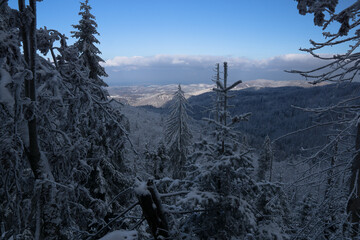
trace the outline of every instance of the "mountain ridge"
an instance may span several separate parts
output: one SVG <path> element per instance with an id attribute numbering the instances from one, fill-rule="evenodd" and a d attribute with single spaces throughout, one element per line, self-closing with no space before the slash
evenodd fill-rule
<path id="1" fill-rule="evenodd" d="M 177 89 L 178 84 L 169 84 L 167 85 L 160 85 L 138 86 L 116 86 L 108 87 L 108 91 L 111 98 L 115 99 L 125 104 L 133 106 L 143 106 L 150 105 L 156 107 L 163 107 L 166 103 L 172 99 L 173 94 Z M 304 81 L 279 81 L 263 79 L 256 79 L 258 80 L 245 81 L 237 86 L 234 90 L 238 90 L 250 88 L 260 89 L 263 88 L 272 88 L 288 86 L 295 86 L 304 88 L 313 87 L 317 87 Z M 193 96 L 197 96 L 207 92 L 211 92 L 215 84 L 207 84 L 202 83 L 198 84 L 192 84 L 180 85 L 185 93 L 185 97 L 189 98 Z M 325 85 L 325 83 L 318 85 L 321 86 Z"/>

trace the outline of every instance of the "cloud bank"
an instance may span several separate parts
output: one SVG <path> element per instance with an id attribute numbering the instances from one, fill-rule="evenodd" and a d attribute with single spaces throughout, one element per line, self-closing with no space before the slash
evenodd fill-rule
<path id="1" fill-rule="evenodd" d="M 229 80 L 241 80 L 245 81 L 259 79 L 282 80 L 299 80 L 303 79 L 300 75 L 285 73 L 284 70 L 289 70 L 293 69 L 302 70 L 310 70 L 325 63 L 307 54 L 287 54 L 265 59 L 255 60 L 241 57 L 219 56 L 193 55 L 158 55 L 146 57 L 142 56 L 134 56 L 130 57 L 122 56 L 118 56 L 108 60 L 102 64 L 106 69 L 109 75 L 109 79 L 104 79 L 111 85 L 142 85 L 179 83 L 183 84 L 198 83 L 211 83 L 211 78 L 214 74 L 213 70 L 216 63 L 228 62 L 229 68 Z"/>

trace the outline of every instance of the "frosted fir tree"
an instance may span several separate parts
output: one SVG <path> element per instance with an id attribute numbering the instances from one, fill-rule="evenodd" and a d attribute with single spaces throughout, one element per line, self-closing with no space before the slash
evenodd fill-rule
<path id="1" fill-rule="evenodd" d="M 236 134 L 233 134 L 232 130 L 234 125 L 242 121 L 248 121 L 252 113 L 247 113 L 237 116 L 231 117 L 229 110 L 230 106 L 229 104 L 229 100 L 232 96 L 230 95 L 230 91 L 235 88 L 239 84 L 243 81 L 239 80 L 229 86 L 228 83 L 228 63 L 224 61 L 223 65 L 224 69 L 222 80 L 220 77 L 220 73 L 219 64 L 216 64 L 216 78 L 212 80 L 216 83 L 216 87 L 212 89 L 216 93 L 215 104 L 215 108 L 210 111 L 214 112 L 214 119 L 207 118 L 203 120 L 205 120 L 214 125 L 215 125 L 216 129 L 215 134 L 217 139 L 221 145 L 219 151 L 225 154 L 226 150 L 227 141 L 233 143 L 236 138 Z"/>
<path id="2" fill-rule="evenodd" d="M 181 178 L 185 176 L 184 167 L 185 166 L 188 152 L 188 147 L 191 142 L 192 135 L 188 126 L 188 122 L 189 118 L 187 112 L 188 104 L 180 85 L 174 95 L 172 102 L 170 115 L 167 120 L 166 123 L 165 138 L 168 144 L 170 161 L 173 166 L 173 178 Z"/>
<path id="3" fill-rule="evenodd" d="M 206 196 L 212 196 L 212 198 L 203 200 L 203 207 L 208 210 L 200 213 L 194 222 L 194 226 L 199 227 L 198 232 L 199 239 L 215 238 L 213 239 L 228 239 L 235 238 L 244 239 L 248 236 L 253 236 L 257 230 L 256 221 L 254 200 L 256 195 L 256 185 L 250 175 L 253 171 L 252 158 L 244 152 L 242 148 L 235 152 L 230 150 L 223 154 L 219 154 L 217 144 L 203 142 L 196 146 L 192 161 L 194 161 L 188 179 L 192 179 L 197 183 L 199 191 L 207 193 Z"/>
<path id="4" fill-rule="evenodd" d="M 197 201 L 205 210 L 192 219 L 192 231 L 197 232 L 196 236 L 200 239 L 242 239 L 251 238 L 256 232 L 256 221 L 254 199 L 256 195 L 256 185 L 251 176 L 254 169 L 252 163 L 253 159 L 248 149 L 236 140 L 239 139 L 239 135 L 231 128 L 234 124 L 242 120 L 247 120 L 249 114 L 238 116 L 232 119 L 228 111 L 229 103 L 229 91 L 242 81 L 238 81 L 229 87 L 227 81 L 227 63 L 224 63 L 224 82 L 219 77 L 218 73 L 216 83 L 217 87 L 213 89 L 217 94 L 214 119 L 204 119 L 211 123 L 204 131 L 211 133 L 203 141 L 193 144 L 194 151 L 191 155 L 186 180 L 190 182 L 194 182 L 199 193 L 193 194 L 189 197 L 189 202 L 196 197 Z"/>
<path id="5" fill-rule="evenodd" d="M 78 49 L 67 45 L 65 36 L 54 30 L 43 29 L 35 31 L 36 0 L 30 1 L 31 8 L 25 6 L 25 1 L 19 1 L 19 12 L 9 8 L 6 1 L 0 4 L 0 115 L 0 161 L 3 166 L 0 170 L 0 198 L 5 200 L 0 202 L 1 236 L 7 239 L 81 239 L 100 237 L 106 233 L 102 228 L 116 212 L 126 207 L 126 199 L 115 199 L 116 193 L 129 183 L 128 172 L 126 175 L 123 153 L 127 132 L 123 124 L 124 116 L 107 101 L 100 101 L 98 93 L 90 82 L 88 69 L 84 67 L 82 59 L 78 59 Z M 35 165 L 30 154 L 30 142 L 36 140 L 35 133 L 40 157 Z M 43 55 L 52 50 L 53 64 L 35 53 L 37 47 Z M 51 44 L 60 39 L 60 47 L 56 48 Z M 36 128 L 29 126 L 28 121 L 34 121 Z M 21 15 L 29 18 L 20 19 Z M 55 56 L 55 48 L 59 54 Z"/>
<path id="6" fill-rule="evenodd" d="M 352 236 L 357 232 L 352 232 L 354 227 L 349 219 L 348 209 L 350 201 L 348 190 L 344 185 L 348 183 L 344 180 L 350 176 L 348 162 L 354 158 L 353 152 L 349 151 L 351 148 L 344 137 L 341 142 L 332 136 L 327 137 L 333 141 L 330 149 L 324 148 L 320 154 L 323 154 L 318 156 L 319 153 L 312 153 L 313 158 L 305 158 L 307 166 L 301 173 L 300 177 L 293 182 L 296 187 L 296 194 L 304 195 L 303 200 L 296 203 L 297 208 L 294 210 L 293 225 L 294 235 L 299 239 L 314 239 L 313 236 L 317 236 L 317 239 L 357 239 Z M 296 164 L 297 168 L 301 169 L 303 166 Z M 304 164 L 304 158 L 300 161 Z M 342 169 L 342 165 L 347 166 Z M 351 134 L 347 134 L 352 138 Z"/>
<path id="7" fill-rule="evenodd" d="M 24 59 L 19 49 L 20 43 L 20 38 L 18 31 L 16 12 L 8 7 L 7 1 L 0 3 L 0 120 L 0 192 L 0 226 L 1 238 L 9 239 L 13 236 L 32 239 L 33 235 L 29 230 L 22 227 L 22 223 L 26 223 L 27 212 L 31 209 L 31 194 L 32 196 L 34 178 L 27 159 L 24 149 L 27 144 L 28 128 L 23 113 L 23 105 L 22 88 L 24 80 L 32 76 L 31 72 L 23 67 Z"/>
<path id="8" fill-rule="evenodd" d="M 277 239 L 281 240 L 290 239 L 290 232 L 292 225 L 292 219 L 290 216 L 290 210 L 286 194 L 285 193 L 281 184 L 277 183 L 267 182 L 262 181 L 257 183 L 257 196 L 255 197 L 256 205 L 256 218 L 257 224 L 256 239 L 262 239 L 266 240 Z"/>
<path id="9" fill-rule="evenodd" d="M 263 149 L 261 153 L 260 157 L 258 161 L 258 179 L 259 181 L 263 181 L 267 180 L 265 179 L 268 172 L 269 172 L 269 181 L 272 181 L 272 169 L 273 153 L 271 145 L 271 141 L 269 137 L 267 135 L 266 137 L 263 145 Z"/>
<path id="10" fill-rule="evenodd" d="M 286 232 L 287 228 L 283 226 L 283 217 L 286 213 L 285 203 L 281 202 L 284 198 L 279 198 L 274 202 L 269 201 L 282 189 L 278 186 L 267 187 L 265 191 L 254 179 L 254 168 L 253 164 L 254 158 L 250 148 L 239 142 L 240 136 L 233 128 L 238 122 L 249 120 L 250 112 L 238 116 L 232 117 L 229 111 L 231 95 L 229 91 L 242 81 L 229 85 L 227 77 L 227 63 L 224 63 L 224 77 L 220 80 L 219 67 L 217 63 L 216 86 L 215 91 L 217 96 L 216 98 L 214 119 L 204 119 L 212 124 L 203 132 L 211 132 L 203 141 L 193 144 L 194 151 L 190 158 L 189 170 L 186 179 L 190 182 L 194 182 L 199 193 L 195 195 L 205 210 L 192 219 L 192 231 L 197 232 L 196 236 L 201 239 L 288 239 Z M 261 219 L 268 212 L 271 216 Z"/>
<path id="11" fill-rule="evenodd" d="M 258 228 L 256 234 L 256 239 L 289 239 L 290 235 L 289 236 L 290 223 L 288 201 L 281 184 L 272 182 L 272 162 L 274 157 L 270 138 L 266 135 L 258 162 L 258 169 L 257 173 L 258 181 L 257 186 L 258 192 L 256 198 L 257 215 L 256 213 Z"/>
<path id="12" fill-rule="evenodd" d="M 58 114 L 66 119 L 59 127 L 68 137 L 72 143 L 72 148 L 61 154 L 67 167 L 67 171 L 61 172 L 62 178 L 70 178 L 73 185 L 78 184 L 75 195 L 71 195 L 72 201 L 78 204 L 68 205 L 70 217 L 69 218 L 78 223 L 77 229 L 70 232 L 76 236 L 83 238 L 95 233 L 99 237 L 107 231 L 97 232 L 107 223 L 103 220 L 112 217 L 115 211 L 120 211 L 127 203 L 112 200 L 118 191 L 129 184 L 129 179 L 124 173 L 127 169 L 124 159 L 125 141 L 127 130 L 124 126 L 125 118 L 118 109 L 114 109 L 108 101 L 100 101 L 97 89 L 101 90 L 101 87 L 94 89 L 90 82 L 87 70 L 83 68 L 81 59 L 74 58 L 77 51 L 75 47 L 64 44 L 58 57 L 58 67 L 64 88 L 66 108 L 60 109 Z M 73 211 L 80 213 L 87 217 L 78 218 L 80 215 L 72 215 Z"/>
<path id="13" fill-rule="evenodd" d="M 160 143 L 158 148 L 157 151 L 151 151 L 147 145 L 144 154 L 146 160 L 146 164 L 147 172 L 151 175 L 156 179 L 158 179 L 164 177 L 165 175 L 166 166 L 169 165 L 169 158 L 166 153 L 166 149 L 164 144 Z"/>
<path id="14" fill-rule="evenodd" d="M 298 203 L 296 211 L 296 217 L 297 223 L 296 230 L 298 231 L 297 236 L 298 239 L 311 239 L 313 235 L 313 233 L 309 230 L 313 230 L 314 226 L 321 227 L 313 224 L 318 223 L 320 222 L 316 211 L 318 203 L 316 201 L 312 193 L 307 193 L 303 198 L 300 203 Z"/>
<path id="15" fill-rule="evenodd" d="M 79 40 L 75 44 L 80 53 L 80 57 L 83 61 L 83 64 L 89 69 L 89 73 L 88 77 L 93 80 L 93 83 L 99 86 L 107 86 L 107 84 L 100 78 L 108 76 L 103 67 L 99 63 L 105 61 L 98 55 L 102 52 L 94 45 L 101 43 L 96 39 L 95 35 L 99 35 L 97 29 L 97 24 L 95 21 L 95 16 L 90 13 L 91 7 L 88 0 L 85 0 L 85 2 L 81 2 L 80 10 L 79 14 L 81 18 L 78 25 L 72 25 L 78 31 L 72 31 L 73 37 Z"/>

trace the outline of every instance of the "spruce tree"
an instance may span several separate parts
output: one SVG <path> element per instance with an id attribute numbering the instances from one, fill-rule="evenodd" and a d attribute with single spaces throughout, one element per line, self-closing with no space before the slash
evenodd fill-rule
<path id="1" fill-rule="evenodd" d="M 188 179 L 196 183 L 198 189 L 205 197 L 200 198 L 204 207 L 207 211 L 199 214 L 193 222 L 193 225 L 197 232 L 197 236 L 201 239 L 245 239 L 253 237 L 256 232 L 256 225 L 255 206 L 254 199 L 257 191 L 255 182 L 250 175 L 253 171 L 252 157 L 249 153 L 249 149 L 237 141 L 239 137 L 236 131 L 233 130 L 232 126 L 240 121 L 247 120 L 250 114 L 249 113 L 239 116 L 231 117 L 228 111 L 229 105 L 229 91 L 242 81 L 238 81 L 228 87 L 227 76 L 227 64 L 225 61 L 224 66 L 224 77 L 223 82 L 219 76 L 219 68 L 217 64 L 216 88 L 212 89 L 217 93 L 216 102 L 215 119 L 204 119 L 212 124 L 214 132 L 204 141 L 193 144 L 194 152 L 190 157 L 190 170 L 187 176 Z M 205 132 L 210 131 L 207 128 Z"/>
<path id="2" fill-rule="evenodd" d="M 36 1 L 32 0 L 30 6 L 33 13 L 29 18 L 22 19 L 20 14 L 29 10 L 23 1 L 19 1 L 19 12 L 9 8 L 6 1 L 0 3 L 0 119 L 0 164 L 0 200 L 0 235 L 5 239 L 83 239 L 101 237 L 109 229 L 101 230 L 111 217 L 126 206 L 126 199 L 115 199 L 116 194 L 129 183 L 128 175 L 124 173 L 126 168 L 122 163 L 126 132 L 123 122 L 124 116 L 106 101 L 99 101 L 99 94 L 94 89 L 102 90 L 101 86 L 95 86 L 89 78 L 89 70 L 78 57 L 78 48 L 66 44 L 66 37 L 55 30 L 35 30 Z M 40 152 L 40 166 L 32 163 L 29 158 L 30 130 L 27 122 L 36 120 L 37 141 Z M 54 65 L 34 52 L 37 48 L 44 55 L 50 50 L 58 50 L 59 56 L 53 56 Z M 60 39 L 60 47 L 54 48 L 53 42 Z M 21 28 L 23 34 L 18 34 L 18 28 Z M 36 81 L 28 84 L 36 76 Z"/>
<path id="3" fill-rule="evenodd" d="M 173 166 L 173 178 L 180 178 L 184 176 L 184 168 L 188 151 L 188 147 L 191 142 L 192 135 L 188 126 L 187 104 L 188 104 L 180 85 L 174 95 L 173 99 L 173 103 L 171 107 L 171 112 L 169 117 L 166 123 L 166 140 L 168 144 L 169 148 L 169 156 Z"/>
<path id="4" fill-rule="evenodd" d="M 271 145 L 271 141 L 269 137 L 267 135 L 266 137 L 263 146 L 263 148 L 260 157 L 258 161 L 258 180 L 261 181 L 265 181 L 266 179 L 267 172 L 269 171 L 269 181 L 272 181 L 272 169 L 273 153 Z"/>
<path id="5" fill-rule="evenodd" d="M 91 7 L 88 0 L 85 0 L 85 2 L 81 2 L 80 10 L 79 14 L 81 18 L 78 25 L 72 25 L 78 31 L 72 31 L 72 36 L 79 40 L 74 44 L 80 52 L 80 57 L 83 61 L 84 66 L 88 67 L 89 73 L 89 78 L 93 80 L 93 83 L 99 86 L 106 86 L 108 85 L 100 78 L 108 76 L 103 67 L 99 63 L 105 61 L 98 55 L 102 52 L 94 45 L 101 43 L 96 39 L 95 35 L 99 35 L 97 28 L 97 24 L 95 21 L 95 16 L 90 13 Z"/>

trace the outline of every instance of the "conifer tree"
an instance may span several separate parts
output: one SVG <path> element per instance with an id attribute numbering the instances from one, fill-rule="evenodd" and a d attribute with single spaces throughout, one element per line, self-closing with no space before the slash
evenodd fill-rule
<path id="1" fill-rule="evenodd" d="M 160 143 L 158 149 L 157 147 L 157 151 L 153 151 L 149 150 L 147 146 L 145 152 L 144 151 L 145 158 L 147 161 L 147 170 L 149 174 L 153 175 L 154 178 L 157 179 L 164 177 L 165 167 L 169 162 L 169 158 L 166 153 L 165 145 L 162 143 Z"/>
<path id="2" fill-rule="evenodd" d="M 240 143 L 236 141 L 239 137 L 231 126 L 242 120 L 247 120 L 250 114 L 246 114 L 232 118 L 228 112 L 229 104 L 228 102 L 230 90 L 242 81 L 238 81 L 228 87 L 227 76 L 227 64 L 225 61 L 224 66 L 224 77 L 223 82 L 219 76 L 219 64 L 217 67 L 216 88 L 213 89 L 217 93 L 215 108 L 215 119 L 205 119 L 214 126 L 212 137 L 204 141 L 193 144 L 194 152 L 190 157 L 191 166 L 187 179 L 194 181 L 198 186 L 197 188 L 209 198 L 204 204 L 206 211 L 200 214 L 194 221 L 193 225 L 200 228 L 197 235 L 202 239 L 245 239 L 254 235 L 256 231 L 255 210 L 254 199 L 256 195 L 256 185 L 250 175 L 253 170 L 252 157 L 248 154 L 249 150 Z"/>
<path id="3" fill-rule="evenodd" d="M 173 166 L 173 178 L 180 178 L 184 176 L 184 172 L 183 168 L 186 163 L 186 159 L 188 151 L 188 146 L 190 145 L 192 136 L 187 122 L 189 118 L 187 114 L 187 101 L 182 90 L 180 84 L 177 90 L 174 95 L 173 99 L 173 103 L 171 107 L 171 112 L 169 118 L 167 119 L 166 126 L 165 137 L 169 147 L 169 156 Z"/>
<path id="4" fill-rule="evenodd" d="M 266 177 L 268 170 L 269 172 L 269 181 L 273 180 L 272 179 L 272 169 L 273 153 L 272 151 L 270 138 L 267 135 L 266 137 L 263 145 L 263 149 L 261 153 L 260 157 L 258 161 L 258 180 L 260 181 L 264 181 Z"/>
<path id="5" fill-rule="evenodd" d="M 84 66 L 88 67 L 89 73 L 89 78 L 93 80 L 93 83 L 99 86 L 108 86 L 100 77 L 106 77 L 108 76 L 103 67 L 99 63 L 105 61 L 98 55 L 102 52 L 94 45 L 101 43 L 96 39 L 95 35 L 99 35 L 97 28 L 97 24 L 95 21 L 95 16 L 90 13 L 91 7 L 88 0 L 85 0 L 85 2 L 81 2 L 80 10 L 79 14 L 81 18 L 78 25 L 72 25 L 78 31 L 72 31 L 73 37 L 79 40 L 75 44 L 80 53 L 80 57 L 83 61 Z"/>
<path id="6" fill-rule="evenodd" d="M 243 115 L 231 118 L 229 111 L 230 107 L 228 101 L 232 96 L 229 95 L 229 92 L 239 84 L 243 82 L 240 80 L 236 81 L 236 82 L 229 86 L 228 85 L 228 66 L 227 61 L 223 63 L 224 68 L 223 79 L 220 79 L 219 70 L 219 64 L 216 65 L 217 74 L 215 82 L 217 87 L 212 89 L 216 94 L 216 100 L 215 107 L 216 105 L 215 114 L 215 119 L 207 119 L 208 121 L 213 123 L 216 125 L 217 131 L 216 130 L 217 139 L 221 141 L 221 147 L 220 151 L 225 154 L 226 148 L 226 143 L 225 139 L 231 139 L 231 130 L 233 125 L 241 121 L 247 121 L 251 113 L 247 113 Z M 232 121 L 227 121 L 230 119 Z"/>
<path id="7" fill-rule="evenodd" d="M 78 57 L 78 48 L 66 45 L 66 37 L 55 30 L 35 29 L 36 0 L 32 0 L 29 8 L 25 6 L 25 1 L 19 1 L 19 12 L 9 8 L 6 1 L 0 1 L 0 119 L 0 164 L 0 200 L 0 234 L 3 239 L 84 239 L 95 234 L 100 237 L 107 231 L 98 232 L 115 211 L 121 211 L 126 204 L 124 199 L 113 199 L 119 190 L 128 183 L 128 176 L 124 174 L 123 156 L 125 128 L 122 124 L 124 119 L 123 115 L 106 101 L 99 101 L 99 95 L 93 89 L 101 89 L 101 85 L 94 88 L 88 75 L 89 71 Z M 25 150 L 29 151 L 30 131 L 27 121 L 35 121 L 37 140 L 34 136 L 31 141 L 37 141 L 40 152 L 40 164 L 33 164 Z M 45 56 L 49 50 L 58 50 L 60 55 L 53 57 L 54 65 L 36 53 L 36 48 Z M 52 45 L 55 40 L 60 40 L 60 47 L 56 48 Z M 17 34 L 19 28 L 23 30 L 21 35 Z M 36 80 L 29 85 L 29 79 Z M 34 171 L 28 171 L 33 166 Z"/>
<path id="8" fill-rule="evenodd" d="M 256 184 L 258 188 L 258 193 L 256 197 L 255 196 L 257 209 L 256 212 L 256 218 L 257 224 L 256 239 L 270 240 L 273 239 L 283 239 L 281 240 L 289 239 L 289 232 L 292 220 L 288 213 L 290 213 L 287 198 L 282 188 L 281 184 L 269 182 L 260 182 Z"/>

